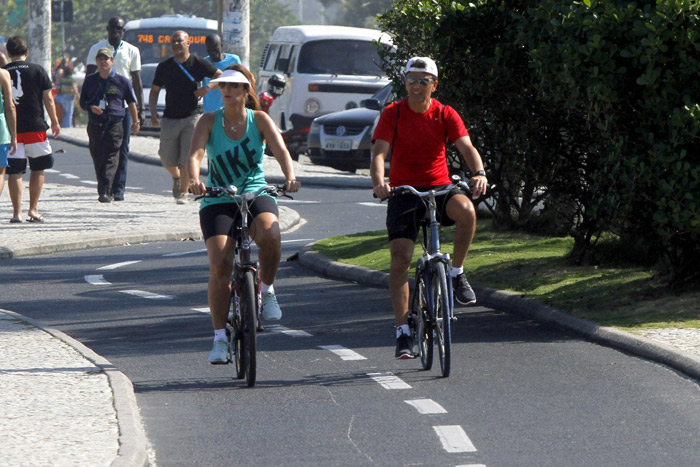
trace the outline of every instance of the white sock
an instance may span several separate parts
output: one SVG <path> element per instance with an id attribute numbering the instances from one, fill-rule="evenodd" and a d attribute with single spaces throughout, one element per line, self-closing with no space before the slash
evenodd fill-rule
<path id="1" fill-rule="evenodd" d="M 214 332 L 214 340 L 226 340 L 227 338 L 226 334 L 226 330 L 225 328 L 223 329 L 215 329 Z"/>
<path id="2" fill-rule="evenodd" d="M 457 267 L 451 267 L 450 272 L 450 277 L 454 278 L 455 277 L 459 276 L 458 275 L 463 273 L 463 267 L 455 268 Z"/>
<path id="3" fill-rule="evenodd" d="M 260 283 L 261 289 L 261 293 L 265 293 L 270 289 L 272 289 L 274 292 L 273 285 L 268 285 L 261 281 Z"/>
<path id="4" fill-rule="evenodd" d="M 402 334 L 405 335 L 410 336 L 410 330 L 408 325 L 404 324 L 396 327 L 396 336 L 397 338 L 401 336 Z"/>

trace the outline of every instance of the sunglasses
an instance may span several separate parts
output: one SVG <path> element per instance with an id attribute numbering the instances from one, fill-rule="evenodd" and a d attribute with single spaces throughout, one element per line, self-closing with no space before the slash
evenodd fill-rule
<path id="1" fill-rule="evenodd" d="M 238 86 L 242 86 L 246 89 L 248 89 L 248 85 L 244 83 L 232 82 L 222 82 L 218 83 L 218 85 L 221 90 L 228 86 L 234 89 L 238 89 L 240 87 Z"/>
<path id="2" fill-rule="evenodd" d="M 430 78 L 422 78 L 410 77 L 406 77 L 406 83 L 409 85 L 413 85 L 417 83 L 418 83 L 423 87 L 424 87 L 431 83 L 435 81 L 434 79 Z"/>

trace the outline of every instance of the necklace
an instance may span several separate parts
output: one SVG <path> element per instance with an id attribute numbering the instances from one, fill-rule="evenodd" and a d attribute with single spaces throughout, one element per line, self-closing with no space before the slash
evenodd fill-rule
<path id="1" fill-rule="evenodd" d="M 242 120 L 238 122 L 230 122 L 229 120 L 229 124 L 228 129 L 232 132 L 236 132 L 240 126 L 245 124 L 245 119 Z M 226 123 L 227 118 L 226 117 L 224 113 L 222 111 L 222 127 L 227 128 Z"/>

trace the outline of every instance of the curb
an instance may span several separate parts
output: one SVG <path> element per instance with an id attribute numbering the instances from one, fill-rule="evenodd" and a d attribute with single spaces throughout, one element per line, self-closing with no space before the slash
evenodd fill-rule
<path id="1" fill-rule="evenodd" d="M 136 400 L 131 381 L 110 362 L 81 343 L 60 331 L 46 327 L 32 319 L 8 310 L 1 311 L 31 325 L 49 334 L 73 348 L 85 358 L 101 368 L 107 377 L 114 397 L 114 405 L 119 431 L 119 446 L 116 458 L 112 461 L 111 466 L 118 467 L 145 466 L 149 464 L 148 453 L 149 449 L 147 439 Z"/>
<path id="2" fill-rule="evenodd" d="M 45 245 L 39 245 L 14 249 L 8 246 L 0 246 L 0 260 L 4 260 L 19 257 L 58 253 L 60 252 L 119 246 L 130 244 L 140 244 L 167 241 L 180 241 L 184 239 L 193 239 L 200 240 L 202 236 L 201 230 L 189 230 L 191 231 L 127 235 L 118 237 L 114 236 L 99 238 L 87 238 L 76 241 L 57 242 Z M 298 212 L 285 206 L 279 206 L 280 214 L 280 232 L 286 232 L 300 224 L 302 220 Z"/>
<path id="3" fill-rule="evenodd" d="M 700 358 L 667 345 L 655 342 L 628 332 L 605 326 L 567 314 L 521 294 L 480 287 L 473 285 L 482 305 L 509 313 L 524 316 L 539 322 L 558 326 L 582 335 L 593 341 L 670 367 L 694 379 L 700 380 Z M 299 254 L 299 263 L 319 273 L 338 279 L 352 281 L 365 286 L 388 288 L 389 274 L 367 268 L 333 261 L 313 250 L 314 242 L 305 246 Z"/>

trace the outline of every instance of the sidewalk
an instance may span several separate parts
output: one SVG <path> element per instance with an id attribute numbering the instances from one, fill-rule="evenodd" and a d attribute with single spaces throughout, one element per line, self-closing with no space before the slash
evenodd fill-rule
<path id="1" fill-rule="evenodd" d="M 130 381 L 107 361 L 70 337 L 10 311 L 0 309 L 0 465 L 98 465 L 136 466 L 149 464 L 149 448 Z M 168 196 L 131 193 L 123 203 L 99 204 L 95 189 L 57 184 L 45 184 L 40 208 L 47 221 L 41 224 L 8 224 L 10 213 L 3 207 L 4 216 L 0 221 L 0 263 L 14 257 L 135 243 L 200 238 L 196 203 L 178 205 Z M 574 318 L 516 294 L 474 287 L 482 305 L 566 327 L 599 342 L 660 362 L 700 380 L 700 330 L 654 330 L 645 338 Z M 323 274 L 372 286 L 387 287 L 387 274 L 328 261 L 307 245 L 299 257 L 300 263 Z M 372 188 L 369 178 L 302 162 L 296 162 L 297 177 L 304 184 Z M 131 139 L 131 160 L 160 165 L 157 155 L 158 138 L 136 136 Z M 87 136 L 84 128 L 63 129 L 61 138 L 51 141 L 55 150 L 62 148 L 62 141 L 87 146 Z M 280 222 L 283 230 L 289 230 L 301 221 L 297 212 L 280 205 Z M 282 183 L 282 175 L 275 160 L 268 160 L 265 167 L 269 182 Z M 26 340 L 32 340 L 46 357 L 38 361 L 26 352 Z M 8 194 L 3 193 L 0 206 L 9 204 Z"/>

